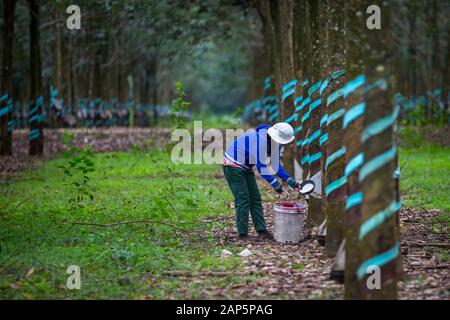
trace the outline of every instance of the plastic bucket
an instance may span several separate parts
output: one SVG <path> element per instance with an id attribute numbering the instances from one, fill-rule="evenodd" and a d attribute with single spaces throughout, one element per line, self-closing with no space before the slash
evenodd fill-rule
<path id="1" fill-rule="evenodd" d="M 305 215 L 307 211 L 307 205 L 305 204 L 293 202 L 279 202 L 274 204 L 274 229 L 275 227 L 274 237 L 277 242 L 284 243 L 289 243 L 294 244 L 300 241 L 304 223 Z"/>

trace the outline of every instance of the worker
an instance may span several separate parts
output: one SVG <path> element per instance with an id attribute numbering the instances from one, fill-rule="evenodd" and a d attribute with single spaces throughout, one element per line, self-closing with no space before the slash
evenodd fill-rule
<path id="1" fill-rule="evenodd" d="M 271 185 L 276 193 L 283 197 L 287 194 L 280 182 L 271 174 L 274 173 L 285 182 L 293 189 L 299 189 L 301 185 L 287 173 L 280 162 L 280 156 L 282 152 L 282 147 L 294 140 L 294 131 L 291 125 L 281 122 L 272 126 L 266 125 L 260 125 L 255 129 L 237 138 L 229 145 L 224 154 L 223 163 L 224 174 L 231 190 L 235 200 L 236 222 L 239 240 L 246 241 L 250 240 L 248 233 L 249 211 L 259 238 L 264 239 L 273 239 L 272 235 L 267 229 L 264 216 L 260 193 L 257 185 L 253 168 L 256 165 L 257 170 L 261 177 Z"/>

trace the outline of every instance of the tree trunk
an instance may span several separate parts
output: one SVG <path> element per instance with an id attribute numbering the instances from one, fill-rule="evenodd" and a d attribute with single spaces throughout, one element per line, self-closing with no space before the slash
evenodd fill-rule
<path id="1" fill-rule="evenodd" d="M 346 60 L 346 74 L 349 81 L 344 87 L 344 93 L 346 113 L 343 120 L 344 136 L 344 145 L 346 149 L 345 159 L 346 164 L 345 173 L 347 182 L 346 187 L 347 198 L 346 205 L 345 237 L 346 241 L 345 252 L 345 299 L 362 299 L 360 283 L 357 277 L 356 272 L 362 263 L 358 235 L 361 217 L 361 203 L 359 195 L 361 195 L 361 189 L 358 177 L 363 158 L 362 147 L 360 139 L 364 121 L 364 114 L 361 114 L 357 117 L 349 118 L 353 111 L 357 116 L 357 111 L 361 110 L 364 105 L 363 94 L 365 82 L 364 69 L 362 62 L 364 52 L 362 43 L 364 34 L 367 32 L 365 17 L 357 12 L 365 12 L 366 8 L 359 0 L 351 0 L 345 2 L 345 8 L 347 53 Z M 340 180 L 334 180 L 335 186 L 340 186 L 335 182 Z M 329 183 L 326 189 L 330 190 Z M 343 184 L 342 188 L 346 188 Z M 349 88 L 353 90 L 346 90 Z"/>
<path id="2" fill-rule="evenodd" d="M 27 0 L 29 9 L 30 19 L 30 101 L 30 111 L 29 116 L 30 134 L 29 136 L 30 144 L 29 155 L 35 155 L 42 154 L 44 145 L 43 126 L 42 112 L 43 106 L 42 83 L 41 55 L 40 50 L 40 0 Z"/>
<path id="3" fill-rule="evenodd" d="M 363 198 L 361 209 L 361 223 L 358 234 L 358 239 L 361 243 L 361 254 L 362 262 L 357 271 L 363 299 L 397 299 L 397 273 L 396 262 L 400 254 L 400 240 L 398 236 L 398 215 L 400 203 L 397 198 L 397 186 L 394 176 L 396 162 L 397 147 L 394 142 L 394 133 L 393 129 L 398 111 L 394 111 L 394 102 L 390 76 L 390 69 L 393 53 L 394 44 L 389 38 L 391 30 L 391 7 L 384 6 L 382 12 L 382 31 L 366 33 L 367 37 L 367 43 L 365 47 L 364 61 L 366 69 L 366 81 L 365 96 L 367 113 L 364 119 L 364 129 L 362 138 L 365 162 L 359 173 L 359 180 L 362 186 Z M 369 289 L 365 279 L 372 274 L 367 270 L 373 265 L 380 268 L 381 282 L 381 288 L 377 290 Z M 382 119 L 391 119 L 390 126 L 380 126 L 378 121 Z M 378 132 L 373 133 L 376 128 Z"/>
<path id="4" fill-rule="evenodd" d="M 321 20 L 321 6 L 319 2 L 313 0 L 308 2 L 309 6 L 311 29 L 312 53 L 311 60 L 311 85 L 308 90 L 308 95 L 310 99 L 309 110 L 304 117 L 310 115 L 305 121 L 309 124 L 309 132 L 306 137 L 307 141 L 309 172 L 309 178 L 314 180 L 321 181 L 321 163 L 322 155 L 320 145 L 320 121 L 322 114 L 320 89 L 322 82 L 322 57 Z M 308 204 L 309 206 L 307 220 L 311 225 L 320 225 L 324 219 L 324 214 L 322 211 L 321 198 L 320 200 L 321 192 L 320 190 L 316 197 L 310 197 Z"/>
<path id="5" fill-rule="evenodd" d="M 3 9 L 4 13 L 3 20 L 3 37 L 2 68 L 2 77 L 0 87 L 0 155 L 12 155 L 12 126 L 13 122 L 12 115 L 13 90 L 12 75 L 13 51 L 14 20 L 16 4 L 16 0 L 3 0 Z"/>
<path id="6" fill-rule="evenodd" d="M 323 127 L 321 146 L 323 154 L 322 169 L 324 173 L 323 180 L 323 185 L 326 186 L 330 184 L 334 181 L 344 178 L 345 156 L 343 122 L 343 118 L 345 111 L 342 89 L 345 79 L 344 73 L 345 65 L 345 59 L 344 55 L 345 49 L 344 4 L 344 0 L 337 0 L 329 3 L 330 16 L 328 20 L 327 27 L 329 46 L 326 62 L 326 70 L 328 85 L 323 85 L 324 90 L 323 94 L 322 108 L 327 111 L 327 115 L 322 118 Z M 323 198 L 322 205 L 327 220 L 325 250 L 328 255 L 335 255 L 344 236 L 345 204 L 346 191 L 344 185 L 330 193 L 323 192 Z"/>

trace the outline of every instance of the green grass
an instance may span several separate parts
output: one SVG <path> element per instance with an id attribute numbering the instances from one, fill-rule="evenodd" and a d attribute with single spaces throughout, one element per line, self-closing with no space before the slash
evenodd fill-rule
<path id="1" fill-rule="evenodd" d="M 190 231 L 198 229 L 209 231 L 212 227 L 221 227 L 217 223 L 199 224 L 198 219 L 232 213 L 227 206 L 232 197 L 223 180 L 213 177 L 220 170 L 219 166 L 193 165 L 173 165 L 168 154 L 164 152 L 96 154 L 96 169 L 91 178 L 95 199 L 84 208 L 71 209 L 68 201 L 72 192 L 58 165 L 65 164 L 65 159 L 49 161 L 44 167 L 34 172 L 24 172 L 13 181 L 2 183 L 0 199 L 0 298 L 6 299 L 67 298 L 138 298 L 144 296 L 151 298 L 198 298 L 201 291 L 196 289 L 197 284 L 160 276 L 162 272 L 172 270 L 197 271 L 203 270 L 230 271 L 239 269 L 242 261 L 236 258 L 222 260 L 218 259 L 221 250 L 208 232 L 194 233 L 187 237 L 185 232 L 162 224 L 137 224 L 121 225 L 110 228 L 76 225 L 71 222 L 109 223 L 129 220 L 148 219 L 167 222 Z M 72 264 L 81 267 L 82 290 L 70 290 L 66 289 L 67 267 Z M 228 279 L 210 279 L 210 285 L 221 285 L 243 281 L 242 276 Z M 28 278 L 26 274 L 33 268 L 34 272 Z M 231 245 L 230 250 L 239 250 Z"/>
<path id="2" fill-rule="evenodd" d="M 438 209 L 446 211 L 442 214 L 447 215 L 450 210 L 450 199 L 449 195 L 450 185 L 450 148 L 437 144 L 436 141 L 440 141 L 447 133 L 446 131 L 436 127 L 423 128 L 417 127 L 405 127 L 400 130 L 400 143 L 401 147 L 399 155 L 399 160 L 401 171 L 401 187 L 404 206 L 409 207 L 431 209 Z"/>

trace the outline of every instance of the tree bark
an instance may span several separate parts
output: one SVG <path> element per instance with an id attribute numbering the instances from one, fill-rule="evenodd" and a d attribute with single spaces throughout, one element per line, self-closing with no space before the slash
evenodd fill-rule
<path id="1" fill-rule="evenodd" d="M 29 155 L 35 155 L 42 154 L 44 145 L 43 126 L 42 111 L 43 105 L 42 82 L 41 54 L 40 51 L 40 0 L 27 0 L 30 17 L 30 101 L 30 112 L 29 116 L 30 134 L 29 138 L 30 144 Z"/>
<path id="2" fill-rule="evenodd" d="M 13 43 L 16 0 L 3 0 L 3 9 L 4 13 L 3 20 L 3 41 L 2 64 L 2 77 L 0 87 L 0 112 L 1 112 L 0 119 L 0 155 L 12 155 L 12 121 L 12 110 L 10 110 L 10 105 L 12 109 L 13 90 L 12 75 L 13 53 Z"/>

